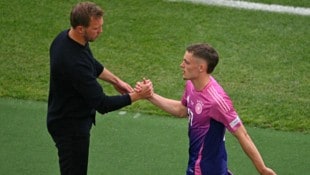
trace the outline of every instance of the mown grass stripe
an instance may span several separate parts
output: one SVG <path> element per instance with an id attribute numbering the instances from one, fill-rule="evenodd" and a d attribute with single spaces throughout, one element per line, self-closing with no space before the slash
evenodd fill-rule
<path id="1" fill-rule="evenodd" d="M 274 12 L 285 13 L 301 15 L 309 16 L 310 14 L 310 8 L 299 7 L 287 6 L 280 5 L 274 4 L 266 4 L 251 2 L 240 1 L 230 0 L 168 0 L 171 1 L 183 1 L 195 3 L 199 3 L 213 5 L 230 7 L 237 8 L 255 10 L 267 11 Z"/>

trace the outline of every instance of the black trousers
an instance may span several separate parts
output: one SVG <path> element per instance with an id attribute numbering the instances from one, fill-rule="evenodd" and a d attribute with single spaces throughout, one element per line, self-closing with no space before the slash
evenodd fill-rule
<path id="1" fill-rule="evenodd" d="M 61 174 L 62 175 L 87 175 L 88 159 L 89 152 L 90 136 L 89 134 L 82 135 L 78 134 L 80 135 L 62 136 L 52 136 L 58 150 L 59 163 Z"/>
<path id="2" fill-rule="evenodd" d="M 90 136 L 90 131 L 92 127 L 93 122 L 93 118 L 86 118 L 84 119 L 63 119 L 60 121 L 48 122 L 48 130 L 56 145 L 58 152 L 59 163 L 61 175 L 87 175 L 88 159 L 89 154 Z"/>

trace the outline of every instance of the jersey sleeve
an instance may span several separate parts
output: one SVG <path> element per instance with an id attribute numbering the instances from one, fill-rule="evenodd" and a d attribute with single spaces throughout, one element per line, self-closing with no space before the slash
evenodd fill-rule
<path id="1" fill-rule="evenodd" d="M 228 97 L 225 99 L 220 99 L 216 102 L 211 110 L 213 114 L 214 117 L 213 118 L 218 121 L 225 125 L 226 128 L 231 132 L 235 132 L 242 124 L 242 122 L 234 108 L 230 99 Z"/>

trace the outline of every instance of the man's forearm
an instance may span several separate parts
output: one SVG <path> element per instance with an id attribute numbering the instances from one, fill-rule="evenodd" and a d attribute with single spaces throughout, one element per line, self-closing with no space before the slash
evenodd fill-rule
<path id="1" fill-rule="evenodd" d="M 118 77 L 108 70 L 109 69 L 104 68 L 102 72 L 99 76 L 100 79 L 110 83 L 114 85 L 118 83 L 119 79 Z"/>
<path id="2" fill-rule="evenodd" d="M 258 171 L 261 173 L 266 167 L 262 158 L 259 152 L 254 143 L 248 134 L 244 126 L 240 126 L 242 127 L 238 128 L 237 132 L 233 134 L 237 137 L 237 138 L 241 146 L 245 153 L 246 153 L 253 163 Z"/>
<path id="3" fill-rule="evenodd" d="M 163 110 L 175 116 L 182 117 L 186 117 L 187 115 L 187 111 L 185 106 L 183 106 L 181 102 L 176 100 L 166 98 L 159 95 L 155 93 L 154 94 L 151 98 L 147 99 L 153 104 Z"/>

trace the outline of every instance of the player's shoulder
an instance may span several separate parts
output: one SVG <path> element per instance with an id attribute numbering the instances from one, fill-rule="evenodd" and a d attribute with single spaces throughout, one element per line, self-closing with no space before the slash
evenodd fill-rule
<path id="1" fill-rule="evenodd" d="M 229 111 L 231 108 L 231 101 L 230 99 L 222 87 L 215 81 L 213 81 L 210 85 L 207 90 L 207 92 L 209 95 L 209 102 L 210 100 L 213 106 L 213 107 L 217 107 L 224 111 Z"/>
<path id="2" fill-rule="evenodd" d="M 226 96 L 226 93 L 222 86 L 212 77 L 210 78 L 210 82 L 207 88 L 207 91 L 212 94 L 214 94 L 220 96 Z"/>

